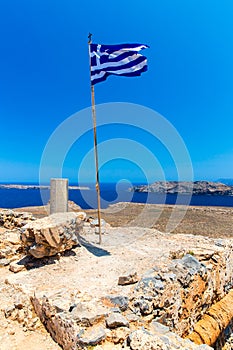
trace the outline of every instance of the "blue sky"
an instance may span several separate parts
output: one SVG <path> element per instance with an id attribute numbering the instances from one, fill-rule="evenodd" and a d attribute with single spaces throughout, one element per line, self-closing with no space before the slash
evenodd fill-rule
<path id="1" fill-rule="evenodd" d="M 72 115 L 91 105 L 87 36 L 89 32 L 93 33 L 93 42 L 106 44 L 127 43 L 146 43 L 151 47 L 143 52 L 148 58 L 149 71 L 137 78 L 109 77 L 106 82 L 97 84 L 95 89 L 96 104 L 120 102 L 137 104 L 156 110 L 173 125 L 183 140 L 188 150 L 192 161 L 195 179 L 206 179 L 213 180 L 224 177 L 233 178 L 233 146 L 232 142 L 233 116 L 233 4 L 231 0 L 166 0 L 124 1 L 120 0 L 116 2 L 96 1 L 81 2 L 76 0 L 62 1 L 58 0 L 22 1 L 11 0 L 1 3 L 0 20 L 1 43 L 0 68 L 0 114 L 1 118 L 0 159 L 0 182 L 38 181 L 40 163 L 44 148 L 51 135 L 62 122 Z M 110 115 L 109 126 L 100 127 L 98 131 L 99 142 L 121 138 L 133 140 L 145 147 L 154 154 L 166 179 L 171 180 L 176 178 L 175 166 L 171 156 L 166 154 L 166 145 L 158 146 L 158 140 L 150 140 L 150 135 L 146 135 L 144 131 L 122 125 L 116 129 Z M 140 164 L 140 159 L 144 157 L 142 149 L 137 152 L 138 160 L 124 159 L 124 149 L 119 157 L 103 164 L 100 173 L 101 181 L 116 181 L 123 179 L 139 182 L 149 178 L 150 182 L 160 179 L 160 173 L 156 171 L 152 162 Z M 91 161 L 83 162 L 85 155 L 93 148 L 92 133 L 90 131 L 75 142 L 68 152 L 63 165 L 62 174 L 69 178 L 71 182 L 77 181 L 77 173 L 82 165 L 83 181 L 94 181 L 94 165 Z M 119 145 L 109 142 L 110 151 Z M 53 170 L 47 171 L 48 178 L 54 176 Z"/>

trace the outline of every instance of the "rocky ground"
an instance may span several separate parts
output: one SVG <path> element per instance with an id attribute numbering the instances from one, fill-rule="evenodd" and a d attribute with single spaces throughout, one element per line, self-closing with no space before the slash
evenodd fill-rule
<path id="1" fill-rule="evenodd" d="M 188 254 L 202 260 L 224 251 L 223 239 L 233 237 L 233 208 L 180 207 L 172 220 L 171 215 L 174 210 L 173 206 L 150 205 L 146 207 L 140 204 L 126 204 L 121 203 L 102 211 L 102 216 L 111 226 L 103 227 L 104 232 L 102 246 L 98 245 L 98 236 L 88 223 L 84 224 L 84 232 L 80 237 L 80 245 L 55 257 L 39 260 L 34 260 L 23 270 L 16 274 L 9 271 L 9 266 L 3 266 L 0 270 L 1 291 L 0 296 L 1 313 L 0 332 L 0 350 L 12 349 L 16 350 L 43 349 L 60 349 L 59 345 L 55 343 L 46 331 L 25 295 L 34 298 L 34 304 L 39 305 L 42 301 L 46 305 L 43 295 L 47 295 L 49 306 L 54 305 L 65 313 L 69 311 L 72 305 L 79 303 L 84 307 L 89 302 L 95 310 L 97 301 L 107 296 L 123 295 L 132 297 L 132 283 L 136 283 L 147 276 L 152 277 L 150 269 L 155 267 L 166 274 L 166 266 L 173 263 L 174 259 L 179 259 Z M 122 315 L 126 320 L 120 320 L 121 327 L 117 330 L 110 327 L 103 331 L 107 334 L 107 339 L 116 339 L 115 344 L 107 341 L 103 349 L 121 349 L 120 337 L 124 337 L 129 330 L 128 324 L 130 317 L 129 310 L 125 310 Z M 137 317 L 143 313 L 140 326 L 147 327 L 148 322 L 156 315 L 145 309 L 149 304 L 140 299 L 138 306 Z M 132 349 L 147 349 L 136 345 L 138 340 L 142 342 L 153 335 L 143 334 L 132 334 Z M 42 207 L 31 207 L 22 210 L 31 212 L 34 217 L 39 218 L 47 215 L 46 208 Z M 9 233 L 13 226 L 9 219 L 9 228 L 0 227 L 0 234 L 11 240 L 12 247 L 16 242 L 12 242 L 12 237 Z M 208 293 L 213 294 L 213 299 L 223 296 L 223 286 L 218 285 L 213 293 L 211 285 Z M 184 217 L 172 233 L 165 233 L 169 220 L 175 226 L 182 213 Z M 135 282 L 119 284 L 119 278 L 126 279 L 130 276 Z M 96 211 L 88 210 L 87 216 L 96 217 Z M 109 300 L 104 298 L 104 307 L 110 307 Z M 77 207 L 73 206 L 73 211 L 80 211 Z M 107 322 L 117 322 L 109 318 Z M 138 298 L 138 291 L 133 298 Z M 164 334 L 169 331 L 162 329 Z M 214 295 L 217 289 L 219 295 Z M 186 327 L 184 321 L 181 327 Z M 178 329 L 178 334 L 184 331 Z M 177 344 L 178 340 L 173 341 Z"/>

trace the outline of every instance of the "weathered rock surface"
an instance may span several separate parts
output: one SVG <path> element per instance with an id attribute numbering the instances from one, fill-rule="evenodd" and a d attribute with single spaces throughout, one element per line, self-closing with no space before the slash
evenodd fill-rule
<path id="1" fill-rule="evenodd" d="M 139 192 L 150 192 L 161 193 L 178 194 L 176 193 L 185 194 L 190 194 L 197 195 L 201 194 L 216 195 L 233 195 L 233 186 L 226 185 L 222 183 L 205 181 L 186 182 L 180 181 L 181 182 L 175 181 L 159 181 L 149 185 L 145 185 L 135 186 L 129 189 L 130 191 Z"/>
<path id="2" fill-rule="evenodd" d="M 116 313 L 111 313 L 106 319 L 106 323 L 109 328 L 115 328 L 123 326 L 126 327 L 130 326 L 128 321 L 122 314 L 118 313 L 114 312 Z"/>
<path id="3" fill-rule="evenodd" d="M 34 221 L 35 219 L 32 214 L 25 212 L 16 212 L 12 210 L 8 209 L 1 209 L 0 212 L 0 226 L 2 226 L 6 228 L 11 230 L 16 228 L 20 228 L 26 224 L 27 224 L 28 221 Z"/>
<path id="4" fill-rule="evenodd" d="M 7 260 L 10 262 L 18 257 L 19 257 L 23 254 L 24 250 L 22 246 L 20 228 L 12 230 L 6 229 L 1 232 L 0 233 L 0 262 L 3 262 L 2 263 Z"/>
<path id="5" fill-rule="evenodd" d="M 0 266 L 9 265 L 11 261 L 21 257 L 24 253 L 24 249 L 22 245 L 21 236 L 21 228 L 29 222 L 34 222 L 35 218 L 30 213 L 22 212 L 16 212 L 12 210 L 2 209 L 0 212 Z"/>
<path id="6" fill-rule="evenodd" d="M 124 274 L 119 277 L 118 282 L 119 285 L 127 285 L 137 283 L 139 280 L 139 276 L 137 275 L 137 271 L 133 270 L 134 271 L 128 271 Z"/>
<path id="7" fill-rule="evenodd" d="M 0 311 L 4 313 L 5 318 L 8 320 L 12 320 L 16 321 L 21 324 L 24 330 L 34 330 L 41 327 L 41 323 L 27 295 L 18 287 L 9 285 L 6 280 L 5 283 L 1 284 L 0 289 L 1 296 L 5 296 L 1 299 L 2 303 L 0 306 Z"/>
<path id="8" fill-rule="evenodd" d="M 17 273 L 26 269 L 25 265 L 19 262 L 14 262 L 16 261 L 10 263 L 10 265 L 9 270 L 15 273 Z"/>
<path id="9" fill-rule="evenodd" d="M 128 340 L 129 348 L 133 350 L 174 350 L 178 349 L 189 350 L 210 350 L 213 349 L 206 345 L 197 346 L 193 343 L 187 340 L 181 338 L 175 334 L 171 332 L 155 333 L 148 331 L 144 329 L 140 329 L 133 332 L 129 335 Z"/>
<path id="10" fill-rule="evenodd" d="M 188 338 L 198 344 L 204 343 L 213 346 L 224 331 L 229 326 L 233 319 L 233 290 L 231 290 L 224 298 L 209 308 L 200 321 L 197 322 L 194 327 L 194 331 L 188 336 Z"/>
<path id="11" fill-rule="evenodd" d="M 201 316 L 205 314 L 210 306 L 225 296 L 232 286 L 233 262 L 232 240 L 215 240 L 199 236 L 163 234 L 154 230 L 135 228 L 129 228 L 111 229 L 111 233 L 105 236 L 101 247 L 90 242 L 85 246 L 73 249 L 73 255 L 61 256 L 59 261 L 51 258 L 51 265 L 45 265 L 40 269 L 30 269 L 10 276 L 9 281 L 13 286 L 22 286 L 31 299 L 37 314 L 53 338 L 66 350 L 87 349 L 91 346 L 96 346 L 96 349 L 134 349 L 142 343 L 145 349 L 164 349 L 210 349 L 205 345 L 196 345 L 187 339 L 183 340 L 180 336 L 186 336 L 195 325 Z M 135 285 L 118 285 L 118 278 L 130 269 L 136 267 L 137 274 L 142 277 Z M 127 237 L 134 234 L 136 238 L 126 245 L 112 245 L 112 241 L 122 240 L 123 232 Z M 106 321 L 113 315 L 122 321 L 115 323 L 114 328 Z M 135 330 L 141 332 L 147 330 L 146 334 L 132 335 Z M 144 231 L 141 235 L 137 236 L 137 230 Z M 97 239 L 94 233 L 92 239 Z"/>
<path id="12" fill-rule="evenodd" d="M 91 329 L 89 329 L 83 332 L 81 337 L 78 339 L 77 340 L 77 349 L 79 345 L 80 345 L 82 349 L 85 346 L 89 346 L 87 347 L 93 346 L 98 344 L 103 340 L 105 339 L 106 335 L 105 329 L 102 327 L 94 327 Z"/>
<path id="13" fill-rule="evenodd" d="M 71 249 L 75 245 L 79 244 L 79 234 L 82 230 L 83 219 L 85 218 L 85 213 L 77 213 L 69 212 L 67 213 L 57 213 L 41 219 L 39 219 L 25 225 L 22 229 L 22 234 L 21 236 L 23 244 L 27 249 L 28 253 L 37 258 L 41 258 L 47 256 L 51 256 L 63 251 Z"/>
<path id="14" fill-rule="evenodd" d="M 182 259 L 174 259 L 164 270 L 160 270 L 156 267 L 146 273 L 135 287 L 134 298 L 131 298 L 133 307 L 135 308 L 135 312 L 139 312 L 143 315 L 153 315 L 154 319 L 168 326 L 182 336 L 187 335 L 187 333 L 193 326 L 210 305 L 220 298 L 220 296 L 224 296 L 224 291 L 231 279 L 228 275 L 228 283 L 224 278 L 222 272 L 230 262 L 229 257 L 224 252 L 220 255 L 213 251 L 199 252 L 199 259 L 209 259 L 208 264 L 200 262 L 197 258 L 189 254 L 185 255 Z"/>
<path id="15" fill-rule="evenodd" d="M 81 325 L 84 326 L 92 326 L 100 321 L 105 319 L 105 316 L 107 316 L 109 311 L 104 307 L 93 301 L 88 301 L 90 302 L 79 302 L 78 304 L 71 307 L 72 309 L 71 313 L 72 317 L 76 322 L 76 323 Z"/>
<path id="16" fill-rule="evenodd" d="M 0 267 L 6 266 L 10 264 L 10 260 L 6 259 L 7 258 L 4 258 L 0 259 Z"/>

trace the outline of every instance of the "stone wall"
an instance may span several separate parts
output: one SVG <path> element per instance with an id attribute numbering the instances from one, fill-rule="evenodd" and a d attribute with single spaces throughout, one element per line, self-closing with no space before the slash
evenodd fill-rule
<path id="1" fill-rule="evenodd" d="M 222 298 L 233 284 L 233 258 L 232 245 L 225 242 L 221 250 L 216 250 L 201 251 L 196 250 L 192 252 L 195 256 L 188 254 L 179 259 L 175 259 L 161 271 L 155 267 L 145 274 L 134 289 L 130 305 L 133 311 L 137 314 L 143 317 L 150 315 L 154 319 L 167 326 L 181 336 L 186 336 L 194 326 L 195 324 L 211 305 Z"/>
<path id="2" fill-rule="evenodd" d="M 208 250 L 196 250 L 182 256 L 183 252 L 171 252 L 173 259 L 164 269 L 159 269 L 155 266 L 144 274 L 138 282 L 132 286 L 131 291 L 128 295 L 111 294 L 104 297 L 99 301 L 92 297 L 86 300 L 74 295 L 69 297 L 65 291 L 61 291 L 54 296 L 46 296 L 36 293 L 32 299 L 36 312 L 52 336 L 65 350 L 76 349 L 86 349 L 90 346 L 96 346 L 96 349 L 105 349 L 108 344 L 112 344 L 111 349 L 163 349 L 167 350 L 178 349 L 210 349 L 208 345 L 196 345 L 188 339 L 184 339 L 193 328 L 203 314 L 208 310 L 211 305 L 226 295 L 232 285 L 233 267 L 232 245 L 226 241 L 216 241 L 216 250 L 213 246 Z M 145 344 L 140 346 L 136 344 Z"/>

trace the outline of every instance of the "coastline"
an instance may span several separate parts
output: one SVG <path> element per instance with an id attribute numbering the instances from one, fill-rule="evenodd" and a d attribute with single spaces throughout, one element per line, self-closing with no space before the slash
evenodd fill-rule
<path id="1" fill-rule="evenodd" d="M 32 185 L 14 184 L 0 184 L 0 189 L 18 189 L 22 190 L 29 189 L 41 189 L 46 190 L 50 189 L 50 186 L 48 185 Z M 68 189 L 75 190 L 89 190 L 91 189 L 87 186 L 68 186 Z"/>

